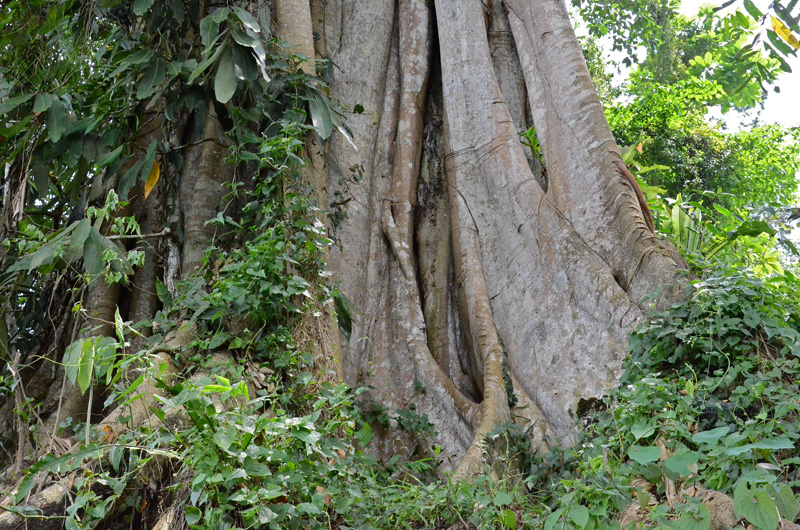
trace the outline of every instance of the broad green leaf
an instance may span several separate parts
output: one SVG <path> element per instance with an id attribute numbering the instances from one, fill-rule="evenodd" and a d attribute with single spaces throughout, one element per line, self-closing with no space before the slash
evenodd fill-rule
<path id="1" fill-rule="evenodd" d="M 104 255 L 107 250 L 115 253 L 117 258 L 122 259 L 124 264 L 125 255 L 115 243 L 104 236 L 98 231 L 96 227 L 91 227 L 89 235 L 85 242 L 83 255 L 84 259 L 84 270 L 90 277 L 94 277 L 101 273 L 105 266 Z M 122 272 L 128 274 L 132 273 L 128 265 Z"/>
<path id="2" fill-rule="evenodd" d="M 54 143 L 60 140 L 67 126 L 67 115 L 65 107 L 63 103 L 59 98 L 52 102 L 52 103 L 47 112 L 47 119 L 46 121 L 48 133 L 48 139 Z"/>
<path id="3" fill-rule="evenodd" d="M 634 445 L 629 448 L 627 455 L 633 460 L 642 465 L 644 465 L 658 461 L 661 455 L 661 451 L 660 448 L 652 446 L 644 446 Z"/>
<path id="4" fill-rule="evenodd" d="M 216 61 L 225 48 L 225 45 L 219 45 L 216 49 L 212 55 L 200 63 L 194 70 L 189 77 L 187 81 L 188 84 L 192 84 L 194 80 L 198 77 L 212 64 Z"/>
<path id="5" fill-rule="evenodd" d="M 219 64 L 215 78 L 214 86 L 216 100 L 225 105 L 232 98 L 235 93 L 237 85 L 237 80 L 234 71 L 233 53 L 229 46 L 227 47 L 219 60 Z"/>
<path id="6" fill-rule="evenodd" d="M 512 502 L 513 498 L 510 494 L 501 491 L 496 494 L 493 499 L 493 503 L 495 506 L 502 507 L 507 505 Z"/>
<path id="7" fill-rule="evenodd" d="M 233 11 L 240 20 L 247 30 L 251 31 L 255 33 L 260 33 L 261 30 L 259 25 L 255 18 L 248 12 L 240 7 L 237 6 L 233 7 Z"/>
<path id="8" fill-rule="evenodd" d="M 24 94 L 10 98 L 5 101 L 0 103 L 0 115 L 6 114 L 17 108 L 20 105 L 30 100 L 35 94 L 29 93 Z"/>
<path id="9" fill-rule="evenodd" d="M 69 250 L 72 251 L 82 250 L 85 242 L 89 235 L 91 227 L 91 222 L 89 218 L 85 218 L 79 221 L 78 221 L 74 230 L 71 235 L 69 245 Z"/>
<path id="10" fill-rule="evenodd" d="M 500 522 L 504 527 L 512 529 L 516 529 L 517 518 L 516 514 L 513 510 L 509 509 L 505 509 L 499 516 Z"/>
<path id="11" fill-rule="evenodd" d="M 759 10 L 751 0 L 744 0 L 744 6 L 748 13 L 757 21 L 758 21 L 763 17 L 763 13 Z"/>
<path id="12" fill-rule="evenodd" d="M 223 22 L 227 19 L 230 13 L 230 9 L 226 7 L 227 8 L 221 8 L 216 10 L 210 14 L 214 21 L 221 24 Z"/>
<path id="13" fill-rule="evenodd" d="M 235 29 L 231 30 L 231 35 L 237 43 L 245 47 L 252 48 L 258 44 L 259 40 L 253 37 L 252 34 L 243 33 L 243 32 Z"/>
<path id="14" fill-rule="evenodd" d="M 693 435 L 692 440 L 694 443 L 703 444 L 715 444 L 723 437 L 727 435 L 730 430 L 730 428 L 726 426 L 707 431 L 703 431 Z"/>
<path id="15" fill-rule="evenodd" d="M 792 48 L 784 41 L 772 30 L 767 29 L 767 34 L 768 38 L 773 45 L 785 55 L 789 55 L 793 53 Z"/>
<path id="16" fill-rule="evenodd" d="M 219 23 L 210 15 L 203 18 L 200 23 L 200 27 L 201 41 L 205 49 L 208 48 L 219 35 Z"/>
<path id="17" fill-rule="evenodd" d="M 152 50 L 146 49 L 137 51 L 128 55 L 121 60 L 119 65 L 109 75 L 110 78 L 114 78 L 134 64 L 142 64 L 150 61 L 153 54 Z"/>
<path id="18" fill-rule="evenodd" d="M 648 437 L 655 432 L 655 426 L 647 422 L 640 421 L 635 423 L 631 428 L 631 434 L 633 434 L 636 440 Z"/>
<path id="19" fill-rule="evenodd" d="M 773 497 L 780 514 L 783 518 L 791 522 L 795 521 L 797 514 L 800 513 L 800 503 L 793 492 L 792 488 L 785 484 L 774 485 L 777 494 Z"/>
<path id="20" fill-rule="evenodd" d="M 581 528 L 585 528 L 589 520 L 590 515 L 588 510 L 584 505 L 574 504 L 570 509 L 570 518 L 577 526 Z"/>
<path id="21" fill-rule="evenodd" d="M 259 462 L 251 457 L 247 457 L 244 461 L 243 468 L 249 476 L 260 477 L 271 476 L 272 474 L 268 466 Z"/>
<path id="22" fill-rule="evenodd" d="M 58 99 L 56 95 L 43 93 L 44 94 L 37 94 L 35 98 L 33 107 L 32 111 L 37 114 L 47 111 L 51 106 L 54 101 Z"/>
<path id="23" fill-rule="evenodd" d="M 545 522 L 544 530 L 554 530 L 560 518 L 565 512 L 567 508 L 562 508 L 555 511 L 549 515 Z"/>
<path id="24" fill-rule="evenodd" d="M 693 452 L 688 452 L 671 456 L 664 461 L 665 468 L 674 473 L 684 476 L 688 476 L 693 472 L 697 469 L 691 469 L 690 466 L 695 466 L 699 460 L 700 454 Z"/>
<path id="25" fill-rule="evenodd" d="M 298 512 L 307 514 L 312 515 L 318 515 L 322 513 L 321 509 L 315 505 L 307 502 L 303 502 L 298 504 L 296 508 Z"/>
<path id="26" fill-rule="evenodd" d="M 101 168 L 109 165 L 113 163 L 118 158 L 122 151 L 125 145 L 120 145 L 103 158 L 98 164 L 98 167 Z"/>
<path id="27" fill-rule="evenodd" d="M 793 443 L 785 436 L 775 438 L 765 439 L 759 442 L 731 448 L 725 450 L 725 454 L 729 456 L 736 456 L 755 449 L 766 449 L 775 451 L 785 449 L 793 449 L 794 447 Z"/>
<path id="28" fill-rule="evenodd" d="M 734 509 L 737 517 L 744 518 L 761 530 L 776 530 L 780 520 L 777 507 L 773 501 L 766 492 L 760 489 L 753 491 L 747 486 L 746 482 L 742 480 L 736 488 L 734 494 Z"/>
<path id="29" fill-rule="evenodd" d="M 355 437 L 361 447 L 365 447 L 369 444 L 373 437 L 373 433 L 371 428 L 369 424 L 365 423 L 362 429 L 361 429 L 355 433 Z"/>
<path id="30" fill-rule="evenodd" d="M 83 346 L 81 350 L 81 355 L 77 369 L 77 383 L 80 388 L 82 393 L 85 394 L 91 384 L 91 380 L 94 369 L 94 364 L 96 351 L 95 346 L 95 340 L 88 339 L 83 342 Z"/>
<path id="31" fill-rule="evenodd" d="M 191 506 L 185 506 L 185 513 L 186 523 L 190 525 L 194 525 L 198 523 L 202 516 L 202 512 L 198 508 Z"/>
<path id="32" fill-rule="evenodd" d="M 765 42 L 764 45 L 767 50 L 771 53 L 771 56 L 779 61 L 781 70 L 788 73 L 792 73 L 792 69 L 788 63 L 781 55 L 777 50 L 768 43 Z"/>
<path id="33" fill-rule="evenodd" d="M 166 64 L 163 58 L 158 57 L 151 63 L 145 71 L 143 76 L 137 88 L 137 99 L 147 99 L 157 92 L 164 82 L 166 70 Z"/>
<path id="34" fill-rule="evenodd" d="M 233 50 L 234 73 L 237 79 L 244 81 L 250 81 L 255 80 L 258 76 L 258 67 L 250 52 L 241 46 L 234 44 Z"/>
<path id="35" fill-rule="evenodd" d="M 133 11 L 136 16 L 141 16 L 144 14 L 152 7 L 154 0 L 134 0 L 132 7 Z"/>
<path id="36" fill-rule="evenodd" d="M 708 509 L 705 505 L 701 504 L 697 508 L 697 512 L 692 512 L 686 511 L 682 514 L 677 528 L 680 530 L 709 530 L 711 521 Z"/>
<path id="37" fill-rule="evenodd" d="M 323 140 L 329 138 L 333 129 L 333 124 L 330 109 L 327 103 L 319 92 L 315 88 L 307 87 L 306 93 L 313 126 L 319 135 Z"/>

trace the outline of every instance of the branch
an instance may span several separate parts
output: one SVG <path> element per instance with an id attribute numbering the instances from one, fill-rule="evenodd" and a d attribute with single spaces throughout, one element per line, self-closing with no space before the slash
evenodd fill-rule
<path id="1" fill-rule="evenodd" d="M 140 239 L 156 237 L 161 237 L 167 235 L 171 233 L 170 227 L 166 227 L 160 232 L 148 234 L 137 234 L 119 235 L 115 235 L 107 236 L 107 239 L 113 240 L 132 239 Z"/>

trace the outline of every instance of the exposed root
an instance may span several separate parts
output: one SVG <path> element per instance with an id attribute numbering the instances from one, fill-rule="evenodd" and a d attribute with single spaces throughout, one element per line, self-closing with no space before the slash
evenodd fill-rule
<path id="1" fill-rule="evenodd" d="M 64 527 L 63 516 L 66 511 L 69 499 L 68 495 L 69 490 L 62 482 L 57 482 L 44 489 L 31 497 L 26 506 L 30 511 L 31 507 L 34 513 L 25 517 L 11 511 L 0 512 L 0 530 L 18 530 L 22 528 L 29 530 L 56 530 Z M 9 509 L 0 506 L 0 510 Z M 21 507 L 17 505 L 15 511 Z"/>
<path id="2" fill-rule="evenodd" d="M 455 476 L 461 478 L 471 478 L 483 472 L 484 454 L 487 450 L 485 437 L 500 424 L 511 422 L 511 415 L 503 375 L 503 350 L 493 318 L 486 287 L 480 255 L 480 248 L 474 224 L 456 191 L 455 184 L 451 182 L 449 188 L 451 214 L 454 224 L 452 237 L 455 261 L 456 281 L 463 295 L 466 319 L 465 326 L 473 351 L 481 360 L 483 380 L 482 420 L 474 433 L 473 442 L 457 468 Z"/>

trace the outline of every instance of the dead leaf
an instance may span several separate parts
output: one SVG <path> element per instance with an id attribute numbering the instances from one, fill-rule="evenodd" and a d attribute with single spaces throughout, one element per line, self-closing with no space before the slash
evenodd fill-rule
<path id="1" fill-rule="evenodd" d="M 785 41 L 791 46 L 796 49 L 800 49 L 800 41 L 796 38 L 788 27 L 778 18 L 774 16 L 771 16 L 771 24 L 775 32 Z"/>
<path id="2" fill-rule="evenodd" d="M 157 161 L 155 159 L 154 162 L 144 186 L 144 198 L 146 199 L 154 188 L 158 181 L 160 176 L 160 167 Z"/>

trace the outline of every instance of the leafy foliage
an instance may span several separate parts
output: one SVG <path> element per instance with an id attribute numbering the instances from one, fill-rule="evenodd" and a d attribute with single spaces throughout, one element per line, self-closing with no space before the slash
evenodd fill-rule
<path id="1" fill-rule="evenodd" d="M 726 133 L 717 125 L 709 125 L 704 118 L 705 109 L 697 101 L 694 91 L 706 85 L 694 84 L 658 88 L 654 87 L 642 91 L 643 95 L 629 104 L 607 108 L 607 117 L 617 140 L 622 145 L 641 146 L 641 155 L 637 155 L 642 166 L 655 168 L 645 177 L 649 184 L 663 188 L 665 196 L 675 197 L 679 194 L 717 203 L 728 208 L 767 204 L 778 206 L 791 204 L 797 185 L 797 173 L 800 168 L 800 138 L 796 129 L 785 129 L 775 125 L 757 127 L 736 133 Z M 704 194 L 705 190 L 724 192 L 713 195 Z"/>

